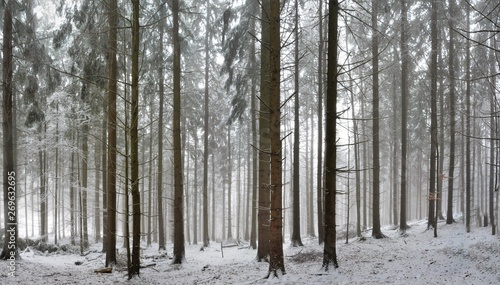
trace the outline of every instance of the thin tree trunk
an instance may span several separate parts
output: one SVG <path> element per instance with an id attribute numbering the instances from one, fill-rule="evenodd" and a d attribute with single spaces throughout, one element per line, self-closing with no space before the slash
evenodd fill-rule
<path id="1" fill-rule="evenodd" d="M 466 106 L 466 117 L 465 126 L 466 138 L 465 136 L 466 144 L 465 148 L 466 156 L 465 166 L 466 168 L 466 206 L 465 212 L 466 233 L 470 232 L 471 205 L 471 194 L 472 182 L 471 175 L 472 177 L 471 166 L 472 161 L 471 158 L 471 144 L 470 140 L 471 132 L 470 118 L 471 114 L 471 92 L 470 69 L 470 42 L 471 41 L 467 40 L 466 47 L 466 61 L 465 65 L 466 71 L 466 92 L 465 96 Z M 470 10 L 468 5 L 466 9 L 467 13 L 467 31 L 469 31 L 470 23 Z M 471 33 L 467 32 L 467 38 L 469 38 L 470 34 Z"/>
<path id="2" fill-rule="evenodd" d="M 102 252 L 106 252 L 107 246 L 108 236 L 108 232 L 107 225 L 108 227 L 107 218 L 108 217 L 107 210 L 107 205 L 108 201 L 107 196 L 107 142 L 106 138 L 107 136 L 107 126 L 106 111 L 106 107 L 103 108 L 104 116 L 102 123 L 102 133 L 101 138 L 102 142 L 101 146 L 102 164 L 102 194 L 103 220 L 102 224 L 103 242 Z M 63 205 L 65 200 L 62 197 Z M 65 230 L 62 234 L 64 235 Z M 64 204 L 62 208 L 64 209 Z M 64 229 L 64 222 L 63 227 Z"/>
<path id="3" fill-rule="evenodd" d="M 208 165 L 209 149 L 208 151 L 209 129 L 209 77 L 210 67 L 209 63 L 210 59 L 210 48 L 209 44 L 210 34 L 210 10 L 211 6 L 210 4 L 210 0 L 207 0 L 206 4 L 207 8 L 205 28 L 206 28 L 205 41 L 205 60 L 204 95 L 204 135 L 203 158 L 203 219 L 203 247 L 207 247 L 209 246 L 208 219 Z"/>
<path id="4" fill-rule="evenodd" d="M 157 178 L 157 216 L 158 236 L 159 250 L 166 250 L 165 225 L 163 210 L 163 139 L 163 123 L 164 101 L 164 73 L 163 64 L 160 64 L 158 69 L 159 79 L 159 108 L 158 115 L 159 113 L 158 122 L 158 160 L 157 165 L 158 169 Z M 165 6 L 160 9 L 160 38 L 159 59 L 159 63 L 164 62 L 164 57 L 163 53 L 164 47 L 163 43 L 165 28 Z"/>
<path id="5" fill-rule="evenodd" d="M 496 228 L 494 210 L 495 173 L 495 141 L 496 136 L 495 127 L 495 117 L 494 115 L 496 110 L 495 106 L 496 90 L 496 76 L 491 76 L 489 85 L 490 93 L 490 133 L 490 151 L 489 180 L 489 210 L 490 222 L 492 229 L 492 235 L 496 235 Z M 495 57 L 495 52 L 490 49 L 489 54 L 490 74 L 493 75 L 496 71 L 494 63 Z M 492 36 L 490 39 L 490 43 L 492 47 L 495 47 L 494 35 L 492 31 Z M 498 153 L 498 148 L 496 150 Z M 496 119 L 498 120 L 498 116 Z"/>
<path id="6" fill-rule="evenodd" d="M 81 179 L 82 187 L 81 191 L 82 199 L 81 208 L 82 214 L 82 219 L 83 241 L 83 245 L 84 249 L 87 249 L 89 245 L 88 236 L 88 222 L 87 224 L 88 218 L 87 200 L 88 170 L 88 135 L 89 131 L 88 118 L 84 118 L 82 129 L 82 156 L 83 154 L 82 163 L 82 181 Z"/>
<path id="7" fill-rule="evenodd" d="M 323 32 L 323 1 L 319 1 L 319 36 L 318 59 L 318 131 L 318 147 L 317 180 L 317 193 L 318 237 L 318 243 L 321 245 L 324 241 L 324 234 L 323 211 L 323 187 L 322 189 L 323 181 L 322 174 L 323 162 L 322 157 L 323 159 L 323 100 L 323 52 L 324 47 Z"/>
<path id="8" fill-rule="evenodd" d="M 250 48 L 250 54 L 251 72 L 254 73 L 252 77 L 251 96 L 251 121 L 252 143 L 252 164 L 251 168 L 252 174 L 251 190 L 252 188 L 251 214 L 250 247 L 257 249 L 257 191 L 259 187 L 257 183 L 258 175 L 257 163 L 258 157 L 258 153 L 256 148 L 257 144 L 257 127 L 256 114 L 257 110 L 256 101 L 256 95 L 257 91 L 256 89 L 257 81 L 256 77 L 257 70 L 257 66 L 255 52 L 256 40 L 252 36 L 252 42 Z M 257 15 L 258 7 L 258 1 L 252 1 L 251 8 L 252 15 Z M 255 26 L 255 20 L 252 20 L 250 28 L 254 35 L 256 31 Z"/>

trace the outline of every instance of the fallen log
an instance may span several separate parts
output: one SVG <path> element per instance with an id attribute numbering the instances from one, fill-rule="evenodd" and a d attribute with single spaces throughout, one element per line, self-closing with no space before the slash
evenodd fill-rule
<path id="1" fill-rule="evenodd" d="M 112 268 L 102 268 L 104 269 L 100 269 L 93 271 L 96 273 L 112 273 Z"/>

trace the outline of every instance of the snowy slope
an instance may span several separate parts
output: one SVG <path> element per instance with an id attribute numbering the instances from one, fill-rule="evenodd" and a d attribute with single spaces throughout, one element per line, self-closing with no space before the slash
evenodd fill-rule
<path id="1" fill-rule="evenodd" d="M 322 247 L 318 246 L 316 239 L 304 240 L 306 246 L 298 248 L 290 248 L 288 244 L 284 245 L 286 274 L 278 279 L 265 279 L 268 267 L 267 263 L 254 262 L 256 252 L 250 249 L 234 247 L 224 248 L 224 257 L 222 257 L 219 243 L 212 242 L 210 248 L 200 252 L 200 245 L 190 245 L 186 247 L 187 261 L 182 265 L 171 265 L 166 253 L 158 253 L 156 245 L 143 251 L 143 264 L 151 266 L 141 269 L 141 276 L 129 281 L 123 268 L 119 268 L 110 274 L 95 274 L 94 270 L 103 268 L 105 255 L 99 252 L 101 244 L 93 245 L 89 254 L 84 256 L 74 253 L 43 254 L 32 251 L 21 253 L 23 260 L 17 262 L 16 278 L 0 275 L 0 284 L 248 284 L 493 284 L 500 284 L 500 237 L 491 235 L 491 228 L 472 228 L 471 233 L 466 233 L 462 223 L 451 225 L 440 224 L 438 228 L 438 238 L 433 238 L 433 231 L 426 231 L 426 221 L 410 223 L 411 228 L 403 238 L 396 230 L 384 227 L 383 231 L 388 238 L 377 240 L 370 238 L 370 231 L 363 234 L 368 237 L 363 241 L 356 238 L 350 240 L 349 245 L 339 239 L 338 252 L 339 268 L 328 273 L 320 271 L 322 259 Z M 170 244 L 168 254 L 173 251 Z M 81 265 L 74 264 L 82 261 Z"/>

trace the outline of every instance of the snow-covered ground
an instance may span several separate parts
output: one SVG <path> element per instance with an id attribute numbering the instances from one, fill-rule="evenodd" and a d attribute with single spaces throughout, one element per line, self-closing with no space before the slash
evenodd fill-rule
<path id="1" fill-rule="evenodd" d="M 223 249 L 223 258 L 219 244 L 212 242 L 210 247 L 200 252 L 200 245 L 190 245 L 186 247 L 186 262 L 181 265 L 172 265 L 168 257 L 173 252 L 170 244 L 168 252 L 158 253 L 156 245 L 144 249 L 142 263 L 150 267 L 142 268 L 140 276 L 128 281 L 125 270 L 118 268 L 109 274 L 95 274 L 95 270 L 103 268 L 105 255 L 99 252 L 101 244 L 92 245 L 90 253 L 84 256 L 74 253 L 63 253 L 43 254 L 32 251 L 21 252 L 22 260 L 17 261 L 16 277 L 7 276 L 7 269 L 3 270 L 0 279 L 0 284 L 176 284 L 381 284 L 500 284 L 500 237 L 491 235 L 491 228 L 472 228 L 471 233 L 465 233 L 465 226 L 461 223 L 450 225 L 440 224 L 438 228 L 438 238 L 433 238 L 433 231 L 426 231 L 426 220 L 410 223 L 411 228 L 403 238 L 396 230 L 384 227 L 383 231 L 388 238 L 377 240 L 370 237 L 370 232 L 365 232 L 366 240 L 351 239 L 349 243 L 339 240 L 337 253 L 340 267 L 327 273 L 320 271 L 322 259 L 322 247 L 318 246 L 316 239 L 304 240 L 305 246 L 298 248 L 290 248 L 288 244 L 284 245 L 286 274 L 278 279 L 264 279 L 267 273 L 268 264 L 255 262 L 256 251 L 246 248 L 231 247 Z M 3 261 L 0 265 L 7 268 L 7 262 Z M 74 263 L 81 262 L 81 266 Z"/>

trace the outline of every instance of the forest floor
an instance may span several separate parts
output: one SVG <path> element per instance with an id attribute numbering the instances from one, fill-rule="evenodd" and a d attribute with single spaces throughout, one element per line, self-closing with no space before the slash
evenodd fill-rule
<path id="1" fill-rule="evenodd" d="M 21 253 L 22 260 L 17 261 L 15 277 L 7 276 L 7 261 L 1 261 L 0 266 L 5 267 L 0 274 L 0 284 L 173 284 L 343 284 L 500 284 L 500 236 L 491 236 L 491 228 L 472 228 L 471 233 L 465 233 L 465 226 L 460 222 L 452 225 L 438 224 L 438 238 L 433 238 L 433 231 L 426 231 L 426 221 L 417 221 L 409 223 L 411 227 L 403 237 L 396 229 L 384 226 L 383 231 L 387 238 L 377 240 L 370 237 L 371 231 L 364 232 L 365 239 L 352 238 L 347 245 L 344 240 L 339 240 L 337 250 L 339 268 L 326 273 L 320 270 L 322 262 L 322 247 L 317 245 L 317 239 L 304 239 L 305 247 L 291 248 L 288 242 L 284 247 L 286 274 L 279 278 L 265 279 L 268 269 L 268 264 L 255 262 L 256 250 L 238 247 L 228 247 L 223 249 L 223 258 L 220 243 L 212 242 L 209 248 L 200 252 L 200 245 L 186 245 L 186 262 L 181 265 L 172 265 L 169 258 L 172 251 L 172 244 L 168 245 L 168 251 L 158 253 L 156 244 L 148 248 L 144 245 L 141 262 L 146 267 L 141 269 L 141 276 L 128 281 L 125 269 L 118 267 L 111 273 L 97 273 L 93 271 L 104 268 L 105 255 L 100 252 L 102 244 L 92 245 L 86 256 L 71 252 L 41 253 L 29 248 Z M 123 249 L 120 249 L 120 260 L 123 264 Z"/>

